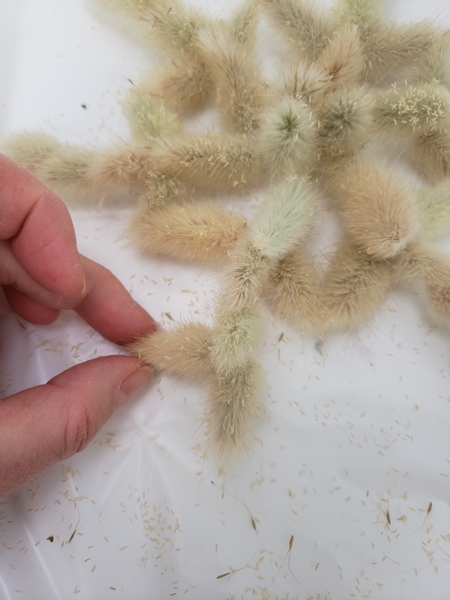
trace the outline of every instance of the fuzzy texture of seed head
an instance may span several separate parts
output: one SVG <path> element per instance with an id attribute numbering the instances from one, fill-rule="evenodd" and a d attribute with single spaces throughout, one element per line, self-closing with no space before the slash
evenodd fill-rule
<path id="1" fill-rule="evenodd" d="M 409 135 L 422 133 L 443 132 L 450 130 L 450 92 L 442 86 L 435 83 L 425 84 L 416 86 L 398 87 L 394 86 L 386 92 L 380 94 L 375 100 L 373 108 L 373 120 L 375 125 L 387 135 Z"/>
<path id="2" fill-rule="evenodd" d="M 336 30 L 315 64 L 327 74 L 329 78 L 329 83 L 327 89 L 327 94 L 339 90 L 345 90 L 349 87 L 358 84 L 360 81 L 364 66 L 364 57 L 363 50 L 358 31 L 356 27 L 347 25 L 343 26 Z"/>
<path id="3" fill-rule="evenodd" d="M 273 165 L 276 175 L 283 175 L 291 173 L 306 174 L 313 166 L 317 157 L 318 140 L 316 118 L 311 109 L 304 101 L 291 99 L 285 97 L 270 109 L 263 113 L 257 139 L 259 151 L 265 163 L 269 165 Z"/>
<path id="4" fill-rule="evenodd" d="M 337 330 L 355 330 L 369 318 L 370 318 L 386 297 L 391 281 L 391 266 L 385 261 L 380 261 L 371 257 L 362 249 L 350 241 L 345 240 L 336 250 L 324 275 L 322 288 L 323 332 L 327 333 Z"/>
<path id="5" fill-rule="evenodd" d="M 81 147 L 62 143 L 50 135 L 40 132 L 24 132 L 2 140 L 1 151 L 36 175 L 41 181 L 56 191 L 62 191 L 74 188 L 80 191 L 87 191 L 91 183 L 90 171 L 97 158 L 97 153 L 93 151 L 87 151 Z"/>
<path id="6" fill-rule="evenodd" d="M 34 173 L 41 181 L 56 191 L 94 192 L 116 191 L 118 189 L 131 190 L 142 190 L 149 174 L 153 169 L 153 162 L 147 148 L 132 145 L 106 149 L 102 151 L 87 150 L 80 146 L 61 143 L 51 136 L 38 132 L 30 132 L 12 136 L 3 141 L 3 152 L 11 158 Z"/>
<path id="7" fill-rule="evenodd" d="M 143 361 L 159 370 L 163 370 L 175 376 L 191 379 L 207 378 L 211 373 L 211 368 L 210 364 L 211 332 L 210 328 L 204 325 L 190 322 L 169 331 L 159 329 L 156 333 L 142 337 L 128 346 L 129 350 Z"/>
<path id="8" fill-rule="evenodd" d="M 411 150 L 413 161 L 420 170 L 432 181 L 438 181 L 446 178 L 450 176 L 450 132 L 441 132 L 436 131 L 419 135 L 414 137 Z"/>
<path id="9" fill-rule="evenodd" d="M 154 96 L 146 86 L 137 86 L 132 88 L 125 103 L 124 109 L 132 132 L 135 138 L 139 141 L 151 141 L 155 138 L 165 135 L 174 135 L 180 131 L 182 126 L 178 118 L 177 114 L 169 110 L 161 99 Z"/>
<path id="10" fill-rule="evenodd" d="M 157 169 L 201 190 L 223 192 L 224 190 L 231 191 L 237 187 L 243 188 L 252 186 L 261 181 L 261 166 L 260 161 L 250 140 L 246 137 L 216 132 L 199 136 L 192 133 L 186 133 L 178 136 L 162 139 L 152 151 L 152 155 Z"/>
<path id="11" fill-rule="evenodd" d="M 257 0 L 244 0 L 234 11 L 229 19 L 224 24 L 228 34 L 243 50 L 253 48 L 257 38 L 258 18 L 258 11 Z"/>
<path id="12" fill-rule="evenodd" d="M 444 287 L 449 284 L 450 273 L 449 269 L 450 262 L 450 258 L 444 255 L 422 239 L 419 239 L 412 243 L 400 254 L 394 259 L 393 264 L 395 280 L 399 283 L 408 284 L 415 281 L 422 282 L 428 285 L 440 287 Z"/>
<path id="13" fill-rule="evenodd" d="M 264 103 L 265 87 L 257 66 L 254 48 L 239 43 L 234 35 L 228 31 L 218 32 L 212 30 L 203 34 L 201 38 L 203 54 L 205 58 L 208 69 L 211 74 L 216 90 L 216 104 L 221 111 L 228 126 L 237 133 L 250 133 L 258 127 L 259 119 Z"/>
<path id="14" fill-rule="evenodd" d="M 360 29 L 360 34 L 365 56 L 365 79 L 372 84 L 387 83 L 398 80 L 402 75 L 404 70 L 421 57 L 432 44 L 436 34 L 436 30 L 430 22 L 424 21 L 405 25 L 381 21 L 377 21 Z"/>
<path id="15" fill-rule="evenodd" d="M 305 247 L 299 246 L 280 260 L 270 273 L 268 284 L 265 288 L 263 294 L 272 310 L 278 315 L 290 323 L 299 333 L 312 332 L 320 332 L 323 320 L 321 302 L 321 283 L 318 265 L 313 261 Z"/>
<path id="16" fill-rule="evenodd" d="M 297 245 L 312 227 L 313 219 L 318 203 L 317 195 L 313 187 L 307 180 L 300 178 L 293 178 L 274 185 L 269 189 L 267 197 L 249 227 L 248 238 L 252 246 L 263 256 L 273 262 L 280 259 Z"/>
<path id="17" fill-rule="evenodd" d="M 208 397 L 208 405 L 205 419 L 207 436 L 210 441 L 210 451 L 221 468 L 226 469 L 229 463 L 247 451 L 254 435 L 253 431 L 260 407 L 260 395 L 263 378 L 263 373 L 259 364 L 253 359 L 238 367 L 232 374 L 217 374 L 212 377 Z"/>
<path id="18" fill-rule="evenodd" d="M 225 260 L 228 254 L 233 248 L 244 231 L 245 225 L 245 219 L 241 216 L 213 205 L 182 203 L 176 202 L 156 210 L 149 210 L 145 198 L 132 219 L 127 229 L 127 235 L 140 250 L 146 253 L 168 256 L 180 260 L 192 260 L 207 264 Z"/>
<path id="19" fill-rule="evenodd" d="M 258 0 L 269 21 L 300 56 L 305 54 L 311 60 L 315 60 L 320 54 L 332 36 L 335 28 L 335 23 L 328 11 L 317 9 L 317 4 L 311 0 Z"/>
<path id="20" fill-rule="evenodd" d="M 173 111 L 177 112 L 181 115 L 189 115 L 195 113 L 213 98 L 214 86 L 211 75 L 204 62 L 198 62 L 185 57 L 178 57 L 155 69 L 145 80 L 144 86 L 152 90 L 152 94 L 159 98 L 164 99 L 165 104 Z"/>
<path id="21" fill-rule="evenodd" d="M 335 198 L 346 229 L 353 239 L 368 255 L 381 259 L 390 259 L 400 252 L 417 236 L 420 226 L 419 213 L 413 192 L 407 188 L 398 178 L 395 171 L 379 166 L 365 159 L 358 159 L 344 167 L 333 171 L 330 180 L 330 190 Z"/>
<path id="22" fill-rule="evenodd" d="M 413 83 L 436 82 L 450 90 L 450 32 L 444 33 L 437 33 L 430 47 L 417 58 L 410 67 L 411 73 L 409 78 L 413 80 Z"/>
<path id="23" fill-rule="evenodd" d="M 421 226 L 420 230 L 421 236 L 431 239 L 443 235 L 450 233 L 450 182 L 445 180 L 432 188 L 426 188 L 422 189 L 417 192 L 417 202 L 420 213 L 420 220 Z"/>
<path id="24" fill-rule="evenodd" d="M 261 337 L 264 324 L 264 316 L 260 302 L 244 307 L 240 310 L 229 310 L 226 305 L 226 297 L 216 316 L 213 331 L 210 357 L 213 370 L 221 375 L 232 376 L 235 371 L 250 360 Z"/>
<path id="25" fill-rule="evenodd" d="M 282 97 L 287 97 L 293 100 L 302 101 L 309 105 L 314 106 L 320 103 L 324 94 L 329 88 L 331 80 L 330 76 L 324 69 L 320 68 L 314 63 L 311 64 L 301 59 L 297 59 L 289 68 L 286 74 L 282 73 L 275 88 L 280 91 Z"/>
<path id="26" fill-rule="evenodd" d="M 223 275 L 223 282 L 220 295 L 220 299 L 226 299 L 226 305 L 230 311 L 238 311 L 257 302 L 261 294 L 268 277 L 272 264 L 263 254 L 259 249 L 251 245 L 244 236 L 235 246 L 230 254 L 228 263 L 225 265 Z"/>
<path id="27" fill-rule="evenodd" d="M 369 142 L 372 129 L 372 99 L 368 93 L 367 88 L 358 86 L 330 94 L 324 101 L 320 108 L 318 119 L 319 149 L 321 159 L 326 163 L 338 161 L 349 158 L 355 155 Z"/>
<path id="28" fill-rule="evenodd" d="M 435 322 L 439 325 L 450 327 L 450 257 L 436 250 L 421 240 L 408 247 L 406 251 L 394 260 L 395 275 L 398 281 L 404 284 L 411 282 L 424 286 L 428 307 L 428 311 Z"/>
<path id="29" fill-rule="evenodd" d="M 336 10 L 339 17 L 342 22 L 351 23 L 357 25 L 362 28 L 381 19 L 382 15 L 380 4 L 380 0 L 337 0 L 335 3 Z"/>

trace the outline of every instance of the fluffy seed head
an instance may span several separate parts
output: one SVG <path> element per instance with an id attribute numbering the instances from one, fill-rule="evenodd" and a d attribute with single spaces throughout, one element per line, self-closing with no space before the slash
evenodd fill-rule
<path id="1" fill-rule="evenodd" d="M 173 135 L 180 131 L 181 125 L 176 114 L 168 110 L 162 100 L 152 95 L 146 87 L 146 86 L 132 88 L 124 107 L 132 131 L 137 140 L 142 141 L 150 141 L 162 135 Z"/>
<path id="2" fill-rule="evenodd" d="M 321 107 L 318 120 L 319 146 L 321 158 L 326 161 L 336 161 L 351 157 L 360 151 L 369 141 L 372 128 L 372 100 L 365 87 L 355 87 L 344 91 L 338 91 L 327 97 Z"/>
<path id="3" fill-rule="evenodd" d="M 335 23 L 328 11 L 317 9 L 317 3 L 310 0 L 258 0 L 270 22 L 299 55 L 306 55 L 311 60 L 315 60 L 320 54 L 333 34 Z"/>
<path id="4" fill-rule="evenodd" d="M 211 386 L 209 392 L 207 413 L 205 418 L 207 434 L 210 441 L 210 448 L 221 468 L 226 468 L 230 461 L 241 455 L 249 448 L 254 431 L 255 422 L 258 415 L 260 404 L 259 398 L 263 377 L 262 369 L 255 360 L 251 360 L 237 369 L 231 374 L 217 374 L 211 378 Z"/>
<path id="5" fill-rule="evenodd" d="M 336 9 L 341 21 L 355 24 L 360 27 L 364 27 L 381 19 L 382 15 L 379 0 L 337 0 L 336 5 Z"/>
<path id="6" fill-rule="evenodd" d="M 231 191 L 237 187 L 248 187 L 260 181 L 261 165 L 258 157 L 250 140 L 244 137 L 220 133 L 205 134 L 201 136 L 185 132 L 183 135 L 162 139 L 152 152 L 158 170 L 166 173 L 198 189 L 223 192 L 224 190 Z"/>
<path id="7" fill-rule="evenodd" d="M 282 97 L 286 97 L 293 100 L 302 101 L 312 106 L 316 105 L 321 101 L 322 97 L 329 87 L 331 80 L 330 75 L 323 69 L 318 67 L 316 63 L 311 64 L 299 58 L 289 69 L 287 73 L 282 75 L 277 86 L 281 93 Z"/>
<path id="8" fill-rule="evenodd" d="M 203 61 L 192 60 L 188 57 L 177 57 L 154 71 L 146 80 L 145 86 L 151 89 L 153 94 L 162 99 L 170 109 L 183 115 L 189 115 L 195 113 L 207 103 L 213 97 L 214 87 L 210 72 Z"/>
<path id="9" fill-rule="evenodd" d="M 267 164 L 273 164 L 273 168 L 276 172 L 287 173 L 307 173 L 314 163 L 316 156 L 316 150 L 318 142 L 315 118 L 310 107 L 301 100 L 293 100 L 285 97 L 271 109 L 266 111 L 262 117 L 258 140 L 259 151 Z"/>
<path id="10" fill-rule="evenodd" d="M 365 77 L 368 82 L 376 84 L 392 82 L 401 79 L 404 69 L 420 59 L 424 52 L 431 46 L 436 35 L 436 28 L 429 22 L 425 21 L 404 25 L 386 22 L 381 20 L 369 24 L 360 30 L 361 39 L 363 46 L 365 58 Z"/>
<path id="11" fill-rule="evenodd" d="M 263 256 L 272 261 L 279 260 L 284 255 L 295 247 L 311 228 L 314 214 L 319 201 L 313 188 L 306 180 L 294 178 L 275 185 L 270 188 L 266 199 L 249 227 L 249 239 L 253 247 Z"/>
<path id="12" fill-rule="evenodd" d="M 323 332 L 329 332 L 335 330 L 356 329 L 372 315 L 386 297 L 391 279 L 390 265 L 385 261 L 379 261 L 369 256 L 364 250 L 347 240 L 338 247 L 325 273 L 322 290 L 323 321 Z"/>
<path id="13" fill-rule="evenodd" d="M 150 210 L 147 202 L 144 198 L 131 221 L 127 230 L 128 237 L 142 251 L 146 253 L 168 256 L 180 260 L 194 260 L 206 264 L 225 260 L 239 238 L 244 233 L 245 219 L 239 215 L 216 206 L 175 202 L 167 206 L 161 206 L 156 210 Z"/>
<path id="14" fill-rule="evenodd" d="M 208 377 L 211 373 L 211 368 L 209 359 L 211 344 L 211 329 L 205 325 L 193 323 L 188 323 L 169 331 L 159 329 L 156 333 L 141 338 L 128 346 L 129 350 L 145 362 L 159 370 L 163 370 L 175 376 L 195 379 Z"/>
<path id="15" fill-rule="evenodd" d="M 368 161 L 360 159 L 342 169 L 336 170 L 330 185 L 346 228 L 353 239 L 368 255 L 381 259 L 389 259 L 403 250 L 416 236 L 419 230 L 419 214 L 413 193 L 398 180 L 394 171 L 379 167 Z"/>
<path id="16" fill-rule="evenodd" d="M 343 26 L 335 32 L 319 58 L 316 62 L 316 66 L 323 70 L 329 76 L 329 84 L 327 89 L 327 93 L 334 92 L 338 90 L 345 90 L 350 86 L 356 85 L 360 80 L 364 65 L 364 58 L 362 46 L 357 28 L 352 26 Z"/>
<path id="17" fill-rule="evenodd" d="M 281 318 L 285 319 L 300 333 L 307 331 L 318 333 L 322 323 L 320 277 L 318 267 L 303 246 L 299 246 L 280 260 L 270 273 L 268 284 L 264 289 L 264 295 L 270 306 Z"/>
<path id="18" fill-rule="evenodd" d="M 230 255 L 228 263 L 224 269 L 224 280 L 221 291 L 220 297 L 226 300 L 226 305 L 230 311 L 238 311 L 257 302 L 260 296 L 267 279 L 271 266 L 271 262 L 263 255 L 261 251 L 250 244 L 247 239 L 243 239 L 236 244 Z"/>
<path id="19" fill-rule="evenodd" d="M 216 103 L 224 116 L 229 127 L 239 133 L 250 133 L 257 128 L 261 111 L 263 106 L 265 88 L 256 63 L 254 48 L 242 47 L 231 34 L 226 31 L 219 35 L 215 30 L 203 33 L 201 39 L 203 54 L 216 89 Z"/>
<path id="20" fill-rule="evenodd" d="M 226 374 L 231 375 L 250 359 L 261 336 L 264 323 L 264 318 L 261 306 L 259 302 L 238 310 L 231 310 L 221 307 L 218 312 L 213 330 L 211 352 L 210 356 L 213 369 L 222 376 Z M 223 298 L 224 304 L 227 298 Z"/>
<path id="21" fill-rule="evenodd" d="M 379 95 L 374 104 L 373 111 L 373 118 L 375 125 L 389 135 L 441 132 L 450 130 L 450 92 L 440 85 L 434 84 L 421 84 L 423 85 L 398 88 L 394 86 L 388 91 Z"/>
<path id="22" fill-rule="evenodd" d="M 414 137 L 412 147 L 412 157 L 418 168 L 432 181 L 442 180 L 450 176 L 450 132 L 443 132 L 435 131 L 429 133 L 421 134 Z"/>
<path id="23" fill-rule="evenodd" d="M 421 231 L 421 235 L 431 239 L 435 237 L 449 233 L 450 229 L 450 185 L 449 181 L 445 180 L 432 188 L 425 188 L 418 191 L 417 196 L 417 202 L 420 213 Z"/>

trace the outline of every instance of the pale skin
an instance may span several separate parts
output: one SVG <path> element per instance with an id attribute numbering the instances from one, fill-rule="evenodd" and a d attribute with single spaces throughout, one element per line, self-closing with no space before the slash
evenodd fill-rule
<path id="1" fill-rule="evenodd" d="M 72 309 L 107 339 L 122 345 L 156 329 L 154 319 L 136 303 L 115 276 L 108 270 L 78 253 L 74 228 L 68 210 L 62 201 L 26 170 L 0 154 L 0 286 L 0 303 L 6 303 L 21 318 L 38 325 L 49 324 L 57 319 L 61 310 Z M 21 392 L 0 400 L 0 498 L 16 490 L 56 462 L 63 460 L 84 449 L 115 410 L 143 388 L 151 380 L 151 370 L 134 357 L 114 355 L 96 359 L 77 365 L 58 375 L 45 384 Z"/>

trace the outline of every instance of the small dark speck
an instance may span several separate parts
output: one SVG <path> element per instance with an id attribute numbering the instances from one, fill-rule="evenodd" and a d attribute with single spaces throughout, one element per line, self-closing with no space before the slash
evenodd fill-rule
<path id="1" fill-rule="evenodd" d="M 81 106 L 83 109 L 87 109 L 87 105 L 85 104 L 81 104 Z"/>
<path id="2" fill-rule="evenodd" d="M 47 540 L 51 542 L 52 544 L 54 541 L 54 536 L 52 535 L 48 537 L 47 536 Z"/>

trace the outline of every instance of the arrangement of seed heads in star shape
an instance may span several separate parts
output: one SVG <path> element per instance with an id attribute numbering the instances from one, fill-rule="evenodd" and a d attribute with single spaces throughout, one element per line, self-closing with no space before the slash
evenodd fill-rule
<path id="1" fill-rule="evenodd" d="M 126 233 L 142 252 L 222 266 L 222 286 L 215 302 L 213 326 L 192 322 L 138 340 L 130 348 L 153 366 L 181 377 L 203 378 L 210 387 L 205 420 L 211 450 L 222 466 L 249 447 L 258 411 L 263 372 L 254 354 L 266 321 L 264 304 L 300 332 L 310 331 L 322 338 L 337 330 L 355 329 L 372 315 L 394 284 L 414 283 L 424 291 L 431 316 L 438 324 L 450 326 L 450 258 L 437 249 L 434 241 L 450 229 L 450 34 L 427 21 L 403 26 L 383 19 L 378 0 L 336 0 L 334 7 L 321 9 L 313 0 L 246 0 L 226 19 L 211 18 L 178 0 L 94 0 L 99 8 L 126 17 L 145 43 L 161 52 L 161 61 L 140 83 L 132 85 L 125 106 L 134 141 L 101 151 L 65 144 L 41 132 L 29 132 L 9 137 L 3 144 L 4 151 L 56 191 L 101 194 L 122 188 L 137 205 Z M 324 202 L 338 216 L 341 232 L 337 247 L 324 263 L 315 259 L 308 242 L 320 207 Z M 424 185 L 412 186 L 401 171 L 369 156 L 371 144 L 393 144 L 403 149 L 403 157 L 422 179 Z M 275 77 L 265 79 L 259 56 L 262 38 L 268 28 L 286 50 Z M 258 204 L 251 219 L 221 207 L 220 197 L 265 190 L 265 199 Z M 214 105 L 221 115 L 220 126 L 199 134 L 186 127 L 186 119 Z"/>

